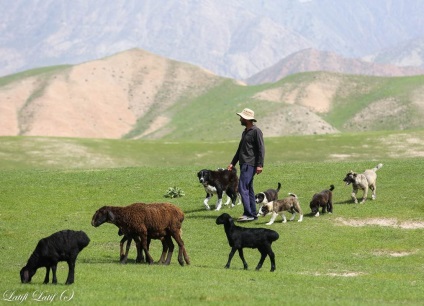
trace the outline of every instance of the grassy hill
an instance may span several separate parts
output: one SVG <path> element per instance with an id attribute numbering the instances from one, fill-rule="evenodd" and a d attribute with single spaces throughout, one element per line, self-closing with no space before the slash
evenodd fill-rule
<path id="1" fill-rule="evenodd" d="M 260 126 L 268 138 L 289 135 L 307 135 L 370 131 L 419 129 L 424 127 L 424 76 L 383 78 L 322 72 L 303 73 L 287 77 L 277 82 L 254 86 L 247 86 L 235 80 L 222 78 L 195 66 L 163 58 L 144 51 L 135 49 L 102 59 L 73 66 L 48 67 L 0 78 L 0 136 L 53 136 L 78 138 L 153 139 L 188 141 L 216 141 L 237 140 L 240 135 L 240 127 L 235 113 L 246 107 L 254 109 Z"/>

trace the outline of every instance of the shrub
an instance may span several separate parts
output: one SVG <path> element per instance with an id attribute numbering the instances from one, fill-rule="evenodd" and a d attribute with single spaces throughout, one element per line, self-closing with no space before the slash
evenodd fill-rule
<path id="1" fill-rule="evenodd" d="M 168 198 L 175 198 L 184 196 L 185 194 L 183 190 L 181 188 L 177 187 L 173 186 L 175 187 L 169 187 L 164 196 Z"/>

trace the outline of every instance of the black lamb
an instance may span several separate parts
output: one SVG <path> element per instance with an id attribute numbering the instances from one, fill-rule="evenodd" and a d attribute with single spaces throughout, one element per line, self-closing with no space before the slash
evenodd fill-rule
<path id="1" fill-rule="evenodd" d="M 235 225 L 233 220 L 229 214 L 223 212 L 216 220 L 216 224 L 223 224 L 225 229 L 229 244 L 232 248 L 229 255 L 228 261 L 225 268 L 229 268 L 232 259 L 237 249 L 245 270 L 249 268 L 243 254 L 243 248 L 257 248 L 261 254 L 260 260 L 256 268 L 258 271 L 262 266 L 267 255 L 269 255 L 271 263 L 271 272 L 275 271 L 275 255 L 271 247 L 272 242 L 277 240 L 279 238 L 279 234 L 273 230 L 262 228 L 246 228 Z"/>
<path id="2" fill-rule="evenodd" d="M 79 252 L 89 244 L 90 240 L 84 231 L 63 230 L 55 233 L 47 237 L 40 240 L 31 256 L 30 256 L 26 265 L 20 270 L 21 283 L 29 283 L 39 267 L 46 267 L 46 275 L 44 280 L 44 284 L 49 283 L 49 274 L 51 268 L 52 270 L 53 278 L 52 283 L 57 284 L 56 270 L 58 262 L 63 261 L 67 262 L 69 269 L 67 279 L 65 284 L 71 284 L 74 282 L 75 264 Z"/>

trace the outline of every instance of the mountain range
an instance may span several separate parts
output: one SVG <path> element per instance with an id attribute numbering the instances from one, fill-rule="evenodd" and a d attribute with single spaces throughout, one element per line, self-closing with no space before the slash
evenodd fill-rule
<path id="1" fill-rule="evenodd" d="M 91 1 L 79 0 L 72 1 L 60 0 L 16 0 L 0 2 L 0 77 L 38 67 L 69 64 L 74 65 L 103 58 L 127 50 L 138 48 L 171 59 L 192 64 L 211 71 L 217 75 L 254 83 L 276 80 L 288 74 L 303 71 L 319 70 L 372 75 L 407 75 L 422 74 L 424 67 L 424 21 L 422 17 L 424 2 L 420 0 L 360 0 L 350 1 L 328 0 L 250 0 L 246 1 L 204 0 L 95 0 Z M 335 59 L 339 61 L 350 61 L 355 69 L 348 71 L 340 69 Z M 276 76 L 263 77 L 270 70 L 280 70 Z M 293 56 L 298 63 L 292 67 L 286 66 L 287 62 L 294 63 Z M 319 63 L 311 63 L 315 58 Z"/>

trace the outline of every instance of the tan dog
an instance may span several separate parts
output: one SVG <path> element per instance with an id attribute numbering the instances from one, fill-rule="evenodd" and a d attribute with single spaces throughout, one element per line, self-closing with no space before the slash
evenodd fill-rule
<path id="1" fill-rule="evenodd" d="M 289 211 L 292 215 L 290 221 L 293 221 L 295 218 L 296 212 L 300 214 L 298 222 L 302 222 L 303 218 L 303 213 L 300 207 L 299 200 L 295 194 L 289 193 L 290 196 L 283 199 L 277 200 L 264 204 L 259 210 L 258 216 L 264 216 L 272 212 L 271 220 L 265 225 L 269 225 L 273 224 L 278 215 L 281 215 L 283 221 L 281 222 L 286 224 L 287 220 L 285 216 L 284 211 Z"/>
<path id="2" fill-rule="evenodd" d="M 368 169 L 363 172 L 365 173 L 359 174 L 356 173 L 351 170 L 346 176 L 343 180 L 347 185 L 352 184 L 353 190 L 351 196 L 355 203 L 359 203 L 356 196 L 359 189 L 363 190 L 363 198 L 361 202 L 362 204 L 367 200 L 368 189 L 372 189 L 372 199 L 375 200 L 376 198 L 376 182 L 377 176 L 376 171 L 384 165 L 380 163 L 372 169 Z"/>

